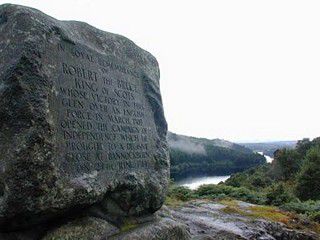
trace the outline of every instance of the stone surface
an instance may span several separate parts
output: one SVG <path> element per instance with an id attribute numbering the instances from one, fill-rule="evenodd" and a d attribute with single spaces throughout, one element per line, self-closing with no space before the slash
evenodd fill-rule
<path id="1" fill-rule="evenodd" d="M 143 240 L 147 239 L 154 240 L 168 240 L 166 239 L 175 240 L 187 240 L 192 239 L 185 225 L 169 218 L 162 218 L 162 219 L 143 225 L 137 227 L 129 231 L 124 232 L 110 237 L 110 239 L 115 240 Z"/>
<path id="2" fill-rule="evenodd" d="M 6 233 L 0 233 L 1 240 L 87 240 L 102 240 L 106 239 L 119 240 L 143 240 L 147 239 L 154 240 L 187 240 L 191 239 L 196 240 L 269 240 L 316 240 L 320 239 L 319 235 L 311 231 L 310 224 L 308 229 L 301 225 L 294 227 L 288 223 L 288 225 L 283 223 L 254 217 L 240 212 L 244 211 L 250 213 L 252 207 L 259 206 L 237 201 L 231 203 L 237 205 L 241 211 L 235 212 L 228 210 L 229 204 L 227 203 L 204 200 L 194 200 L 177 206 L 164 206 L 155 214 L 144 217 L 126 217 L 121 224 L 115 224 L 105 219 L 98 217 L 87 216 L 72 218 L 68 220 L 58 221 L 53 222 L 51 226 L 38 226 L 25 231 Z"/>
<path id="3" fill-rule="evenodd" d="M 41 239 L 44 240 L 52 240 L 61 239 L 76 240 L 80 239 L 87 240 L 133 240 L 143 240 L 147 239 L 152 240 L 187 240 L 191 238 L 186 228 L 186 226 L 169 218 L 158 218 L 152 221 L 141 224 L 135 223 L 127 223 L 118 228 L 109 224 L 104 220 L 93 218 L 86 218 L 84 219 L 78 220 L 69 223 L 59 228 L 53 230 Z"/>
<path id="4" fill-rule="evenodd" d="M 313 232 L 305 230 L 291 228 L 282 223 L 269 221 L 262 219 L 258 219 L 225 210 L 228 205 L 210 201 L 196 200 L 188 203 L 184 203 L 180 206 L 172 207 L 163 206 L 161 210 L 154 215 L 147 218 L 126 218 L 124 222 L 119 225 L 115 225 L 103 219 L 96 217 L 82 217 L 52 226 L 44 231 L 35 230 L 25 233 L 17 233 L 4 235 L 0 235 L 0 239 L 7 240 L 15 239 L 24 240 L 51 240 L 62 239 L 75 240 L 84 239 L 88 240 L 95 239 L 105 239 L 122 240 L 126 239 L 141 240 L 145 239 L 160 240 L 174 239 L 185 240 L 189 239 L 206 240 L 250 240 L 254 239 L 261 240 L 316 240 L 320 238 Z M 245 211 L 249 210 L 252 205 L 241 202 L 237 202 L 239 207 Z"/>
<path id="5" fill-rule="evenodd" d="M 218 202 L 199 200 L 194 200 L 194 201 L 182 204 L 181 206 L 173 207 L 168 207 L 164 206 L 159 213 L 160 216 L 170 218 L 176 222 L 187 225 L 191 238 L 191 239 L 206 240 L 250 240 L 254 239 L 261 240 L 318 240 L 320 237 L 315 233 L 309 230 L 293 229 L 283 223 L 270 221 L 264 219 L 254 218 L 249 215 L 242 215 L 235 212 L 224 211 L 228 206 Z M 243 202 L 238 201 L 234 203 L 244 211 L 249 211 L 251 204 L 247 204 Z"/>
<path id="6" fill-rule="evenodd" d="M 119 233 L 120 231 L 118 228 L 105 221 L 101 219 L 90 217 L 78 219 L 68 223 L 58 228 L 48 232 L 42 239 L 44 240 L 67 239 L 83 239 L 98 240 L 105 239 L 112 235 Z"/>
<path id="7" fill-rule="evenodd" d="M 63 215 L 73 214 L 94 204 L 105 214 L 119 217 L 147 215 L 156 211 L 162 206 L 167 188 L 169 173 L 168 149 L 166 139 L 167 125 L 164 117 L 159 86 L 159 68 L 155 58 L 125 37 L 99 30 L 85 23 L 72 21 L 59 21 L 46 15 L 35 9 L 9 4 L 0 6 L 0 90 L 0 228 L 5 231 L 24 228 Z"/>

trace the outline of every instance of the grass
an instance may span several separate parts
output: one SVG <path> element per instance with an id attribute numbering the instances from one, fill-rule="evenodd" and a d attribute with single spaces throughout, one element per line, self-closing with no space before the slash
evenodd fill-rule
<path id="1" fill-rule="evenodd" d="M 183 201 L 178 199 L 174 197 L 167 196 L 165 201 L 165 205 L 175 208 L 183 205 L 184 202 Z"/>
<path id="2" fill-rule="evenodd" d="M 290 218 L 289 214 L 277 208 L 278 207 L 260 205 L 256 205 L 245 207 L 243 207 L 239 206 L 238 201 L 234 200 L 221 200 L 220 203 L 226 206 L 222 211 L 228 214 L 237 214 L 241 215 L 255 219 L 263 219 L 276 222 L 281 222 L 286 224 L 289 222 Z"/>

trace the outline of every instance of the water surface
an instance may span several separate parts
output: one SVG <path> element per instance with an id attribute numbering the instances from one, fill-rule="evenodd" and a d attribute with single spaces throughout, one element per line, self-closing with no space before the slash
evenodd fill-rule
<path id="1" fill-rule="evenodd" d="M 265 157 L 267 162 L 270 163 L 274 160 L 273 158 L 267 155 L 266 155 L 262 152 L 256 152 L 264 156 Z"/>
<path id="2" fill-rule="evenodd" d="M 178 185 L 187 187 L 193 190 L 198 188 L 200 185 L 207 184 L 217 184 L 222 181 L 223 182 L 229 178 L 231 176 L 229 175 L 227 176 L 213 176 L 199 177 L 183 179 L 183 180 L 177 182 Z"/>

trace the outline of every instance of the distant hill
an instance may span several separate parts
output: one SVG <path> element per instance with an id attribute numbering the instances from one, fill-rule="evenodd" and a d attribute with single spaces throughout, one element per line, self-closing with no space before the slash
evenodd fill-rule
<path id="1" fill-rule="evenodd" d="M 273 154 L 276 150 L 284 148 L 290 149 L 294 149 L 296 147 L 297 141 L 276 141 L 274 142 L 270 142 L 252 143 L 241 143 L 241 145 L 250 149 L 257 152 L 262 152 L 266 155 L 273 157 Z"/>
<path id="2" fill-rule="evenodd" d="M 192 176 L 219 175 L 225 175 L 245 170 L 254 166 L 262 164 L 266 162 L 265 158 L 259 154 L 255 153 L 248 148 L 231 142 L 220 139 L 215 139 L 211 140 L 203 138 L 198 138 L 180 135 L 169 132 L 167 137 L 170 149 L 171 167 L 171 177 L 175 179 L 179 179 Z"/>

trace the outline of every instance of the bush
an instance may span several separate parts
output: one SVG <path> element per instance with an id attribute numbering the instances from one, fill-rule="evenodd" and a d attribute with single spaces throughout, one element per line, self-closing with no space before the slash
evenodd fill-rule
<path id="1" fill-rule="evenodd" d="M 283 205 L 280 207 L 288 211 L 292 211 L 301 214 L 305 214 L 310 215 L 311 213 L 318 212 L 320 211 L 320 201 L 316 201 L 311 200 L 303 202 L 297 201 L 290 202 Z"/>
<path id="2" fill-rule="evenodd" d="M 222 184 L 217 185 L 211 184 L 207 185 L 203 185 L 201 186 L 196 190 L 194 192 L 195 196 L 202 197 L 207 197 L 217 199 L 221 199 L 223 195 L 226 198 L 231 198 L 249 202 L 254 203 L 261 204 L 265 203 L 265 199 L 262 195 L 248 189 L 244 187 L 235 187 L 229 186 Z"/>
<path id="3" fill-rule="evenodd" d="M 305 217 L 306 217 L 313 221 L 320 223 L 320 203 L 319 199 L 318 201 L 308 200 L 310 201 L 301 202 L 299 201 L 287 203 L 280 207 L 283 209 L 292 212 L 305 215 Z"/>
<path id="4" fill-rule="evenodd" d="M 268 186 L 272 183 L 272 181 L 269 177 L 261 176 L 254 176 L 251 180 L 250 182 L 253 187 L 256 188 L 264 188 Z"/>
<path id="5" fill-rule="evenodd" d="M 254 168 L 252 168 L 246 171 L 239 173 L 231 175 L 231 177 L 230 178 L 226 180 L 225 184 L 229 186 L 238 187 L 245 187 L 251 190 L 258 191 L 258 192 L 271 185 L 272 184 L 274 180 L 270 177 L 270 173 L 271 169 L 272 171 L 271 164 L 264 164 L 264 165 Z"/>
<path id="6" fill-rule="evenodd" d="M 197 189 L 195 190 L 195 194 L 201 197 L 204 196 L 212 196 L 220 194 L 224 194 L 229 195 L 233 188 L 233 187 L 228 186 L 224 185 L 206 184 L 208 185 L 202 185 Z"/>
<path id="7" fill-rule="evenodd" d="M 310 214 L 310 219 L 313 221 L 320 223 L 320 211 L 317 211 Z"/>
<path id="8" fill-rule="evenodd" d="M 267 199 L 266 203 L 270 205 L 272 205 L 279 206 L 292 201 L 295 199 L 293 195 L 288 192 L 284 184 L 282 183 L 278 183 L 280 184 L 275 184 L 271 186 L 266 195 L 266 199 Z"/>
<path id="9" fill-rule="evenodd" d="M 177 199 L 183 201 L 187 201 L 191 199 L 192 195 L 192 190 L 191 190 L 188 188 L 181 186 L 174 186 L 176 185 L 169 187 L 169 191 L 168 195 L 169 197 Z"/>

